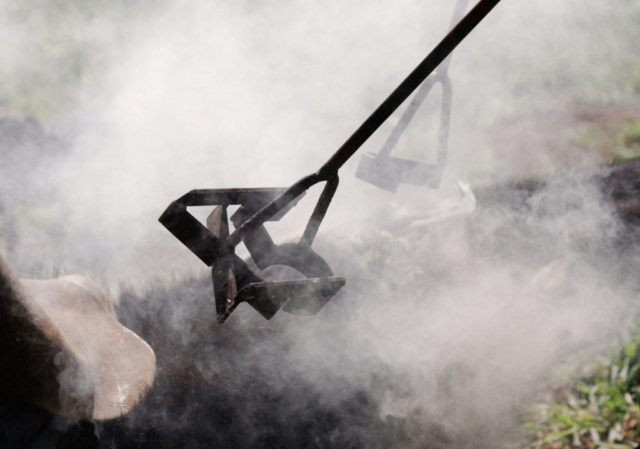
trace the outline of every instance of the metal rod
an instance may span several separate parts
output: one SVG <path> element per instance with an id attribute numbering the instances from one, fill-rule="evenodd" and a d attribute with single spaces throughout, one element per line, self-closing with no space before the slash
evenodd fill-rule
<path id="1" fill-rule="evenodd" d="M 447 35 L 432 51 L 363 123 L 316 173 L 309 175 L 295 183 L 279 196 L 266 205 L 231 234 L 227 242 L 231 247 L 235 247 L 241 242 L 244 235 L 261 225 L 299 195 L 317 183 L 333 178 L 344 164 L 411 94 L 449 55 L 501 0 L 481 0 Z"/>
<path id="2" fill-rule="evenodd" d="M 450 24 L 448 29 L 451 30 L 463 17 L 468 5 L 469 0 L 458 0 L 455 7 L 452 15 Z M 450 64 L 452 58 L 452 54 L 451 54 L 439 65 L 437 73 L 440 74 L 446 73 Z"/>
<path id="3" fill-rule="evenodd" d="M 398 123 L 394 128 L 378 154 L 378 157 L 388 157 L 418 110 L 424 100 L 428 95 L 431 90 L 441 79 L 440 75 L 438 73 L 432 77 L 428 78 L 420 87 L 407 108 L 403 113 Z"/>
<path id="4" fill-rule="evenodd" d="M 439 134 L 438 152 L 436 158 L 436 165 L 440 171 L 440 177 L 446 164 L 450 124 L 452 101 L 452 87 L 450 79 L 447 75 L 442 82 L 441 124 Z"/>
<path id="5" fill-rule="evenodd" d="M 333 197 L 337 189 L 339 182 L 338 176 L 337 176 L 328 180 L 309 221 L 301 239 L 300 243 L 307 246 L 311 246 L 319 229 L 320 225 L 324 218 Z"/>
<path id="6" fill-rule="evenodd" d="M 317 183 L 325 180 L 319 178 L 318 173 L 314 173 L 303 178 L 295 183 L 279 196 L 266 205 L 250 218 L 248 219 L 231 234 L 228 240 L 228 244 L 232 247 L 236 247 L 242 240 L 244 235 L 251 232 L 263 224 L 301 194 Z"/>
<path id="7" fill-rule="evenodd" d="M 398 123 L 394 128 L 380 151 L 377 157 L 385 157 L 389 156 L 393 149 L 433 87 L 441 81 L 443 89 L 443 106 L 441 110 L 442 123 L 446 122 L 446 129 L 443 133 L 442 127 L 440 134 L 440 144 L 438 152 L 438 161 L 446 159 L 447 138 L 443 138 L 443 134 L 448 135 L 448 125 L 451 108 L 451 101 L 445 99 L 445 83 L 449 84 L 449 92 L 451 88 L 447 71 L 454 53 L 450 53 L 447 57 L 438 67 L 435 73 L 424 81 L 403 113 Z M 458 0 L 454 9 L 448 30 L 451 30 L 463 17 L 468 4 L 468 0 Z M 439 156 L 444 153 L 444 158 Z"/>
<path id="8" fill-rule="evenodd" d="M 362 124 L 318 171 L 321 178 L 327 179 L 337 172 L 346 162 L 362 145 L 392 114 L 411 94 L 447 57 L 457 46 L 501 0 L 480 0 L 478 4 L 460 21 L 434 49 L 383 102 Z"/>

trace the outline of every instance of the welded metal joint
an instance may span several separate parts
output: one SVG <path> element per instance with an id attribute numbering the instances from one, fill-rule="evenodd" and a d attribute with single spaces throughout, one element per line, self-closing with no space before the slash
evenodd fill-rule
<path id="1" fill-rule="evenodd" d="M 286 189 L 225 189 L 193 190 L 172 203 L 160 218 L 160 222 L 205 263 L 211 267 L 214 295 L 218 322 L 223 323 L 241 302 L 247 302 L 269 320 L 284 304 L 290 302 L 286 309 L 289 313 L 306 314 L 317 313 L 326 303 L 346 282 L 344 278 L 334 277 L 327 263 L 309 247 L 325 214 L 337 185 L 337 178 L 327 185 L 309 222 L 304 243 L 276 245 L 269 235 L 263 223 L 252 227 L 241 236 L 256 266 L 249 265 L 234 253 L 237 245 L 230 243 L 229 220 L 237 227 L 254 218 L 259 210 L 272 199 L 283 193 Z M 274 265 L 291 267 L 306 276 L 300 279 L 269 281 L 262 276 L 261 270 Z M 187 211 L 187 206 L 216 206 L 208 217 L 206 227 Z M 276 222 L 296 204 L 305 193 L 304 191 L 268 219 Z M 229 218 L 227 208 L 232 205 L 240 205 L 239 209 Z"/>

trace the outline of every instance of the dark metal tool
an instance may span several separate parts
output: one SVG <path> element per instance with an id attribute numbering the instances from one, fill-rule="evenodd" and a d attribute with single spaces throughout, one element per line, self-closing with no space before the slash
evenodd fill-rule
<path id="1" fill-rule="evenodd" d="M 346 282 L 344 278 L 334 276 L 327 263 L 312 250 L 311 246 L 338 186 L 338 171 L 361 146 L 449 55 L 456 47 L 484 18 L 501 0 L 480 0 L 477 4 L 342 145 L 318 171 L 303 178 L 287 188 L 193 190 L 170 204 L 159 220 L 167 229 L 211 268 L 218 321 L 223 323 L 240 303 L 247 302 L 268 320 L 283 306 L 287 312 L 302 314 L 315 314 L 332 298 Z M 326 183 L 299 243 L 275 245 L 263 224 L 267 221 L 277 221 L 292 208 L 308 189 L 321 182 Z M 186 210 L 191 206 L 216 206 L 207 221 L 206 227 Z M 242 241 L 247 248 L 256 267 L 250 265 L 235 254 L 235 249 Z M 230 218 L 236 229 L 230 234 L 227 208 L 232 205 L 241 206 Z M 271 271 L 290 274 L 286 280 L 270 280 Z M 288 269 L 272 270 L 280 266 Z"/>
<path id="2" fill-rule="evenodd" d="M 356 173 L 356 177 L 369 183 L 389 191 L 395 193 L 401 183 L 438 188 L 447 159 L 449 131 L 452 97 L 452 84 L 447 72 L 452 57 L 451 53 L 438 67 L 435 73 L 427 78 L 420 87 L 378 154 L 366 153 L 362 155 Z M 389 156 L 393 149 L 420 107 L 430 92 L 437 84 L 441 85 L 442 90 L 438 147 L 435 164 L 431 164 Z M 450 29 L 461 19 L 467 7 L 468 0 L 458 0 L 452 16 Z"/>

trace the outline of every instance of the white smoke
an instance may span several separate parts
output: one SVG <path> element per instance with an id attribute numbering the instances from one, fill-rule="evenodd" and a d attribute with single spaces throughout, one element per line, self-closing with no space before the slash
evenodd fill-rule
<path id="1" fill-rule="evenodd" d="M 600 90 L 621 57 L 620 39 L 609 18 L 622 1 L 519 2 L 504 0 L 456 51 L 450 70 L 454 88 L 451 152 L 444 185 L 437 192 L 403 186 L 396 197 L 352 178 L 359 154 L 341 170 L 341 185 L 319 235 L 318 252 L 333 263 L 335 274 L 347 276 L 346 290 L 317 316 L 306 318 L 278 314 L 268 325 L 291 337 L 286 369 L 299 370 L 333 397 L 336 377 L 356 388 L 370 381 L 370 369 L 381 364 L 406 381 L 407 394 L 385 391 L 378 398 L 388 415 L 406 418 L 421 410 L 417 423 L 440 421 L 449 436 L 469 436 L 479 429 L 500 434 L 514 422 L 512 413 L 532 396 L 555 366 L 579 348 L 591 348 L 617 333 L 628 306 L 628 296 L 603 269 L 619 231 L 615 216 L 586 177 L 574 176 L 547 187 L 517 208 L 494 207 L 428 227 L 394 227 L 394 218 L 411 210 L 418 220 L 428 220 L 432 207 L 456 195 L 456 178 L 487 184 L 501 180 L 555 174 L 561 167 L 562 129 L 573 125 L 571 118 L 559 121 L 579 98 L 617 102 L 625 91 L 616 84 Z M 121 282 L 142 286 L 154 279 L 174 280 L 187 273 L 208 274 L 208 270 L 156 221 L 168 203 L 194 188 L 285 187 L 318 168 L 445 34 L 454 0 L 384 2 L 331 0 L 315 5 L 300 1 L 236 2 L 165 2 L 156 7 L 144 6 L 125 17 L 107 10 L 85 22 L 76 18 L 67 23 L 76 31 L 68 34 L 36 10 L 23 12 L 24 23 L 15 23 L 14 3 L 5 0 L 0 9 L 1 33 L 14 43 L 0 53 L 4 78 L 15 81 L 40 63 L 30 31 L 43 26 L 52 33 L 87 41 L 87 78 L 65 97 L 66 107 L 56 115 L 48 102 L 60 100 L 55 94 L 43 98 L 49 129 L 63 131 L 73 145 L 64 165 L 50 174 L 64 211 L 66 256 L 91 269 L 112 288 Z M 422 142 L 424 122 L 439 120 L 427 104 L 396 151 L 430 159 L 436 143 Z M 545 265 L 568 257 L 571 271 L 556 290 L 539 292 L 531 282 Z M 313 205 L 312 193 L 283 222 L 271 226 L 279 240 L 300 234 Z M 536 138 L 538 125 L 520 127 L 520 119 L 543 116 L 543 127 L 559 127 L 557 139 Z M 397 114 L 362 149 L 376 152 L 391 128 Z M 582 166 L 602 163 L 596 154 L 574 153 Z M 233 315 L 249 321 L 253 310 L 242 307 Z"/>

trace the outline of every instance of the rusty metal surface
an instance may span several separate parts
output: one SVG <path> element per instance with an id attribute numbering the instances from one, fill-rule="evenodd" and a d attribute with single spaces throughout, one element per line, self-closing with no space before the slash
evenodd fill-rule
<path id="1" fill-rule="evenodd" d="M 310 248 L 338 186 L 338 171 L 362 145 L 418 87 L 442 64 L 437 75 L 425 84 L 421 95 L 425 96 L 437 81 L 443 85 L 443 109 L 440 140 L 445 142 L 448 135 L 448 115 L 444 114 L 450 107 L 450 86 L 446 73 L 451 53 L 501 0 L 480 0 L 478 4 L 460 21 L 434 49 L 363 123 L 327 161 L 318 171 L 302 178 L 288 188 L 232 189 L 193 190 L 170 204 L 159 220 L 170 232 L 212 269 L 218 319 L 222 323 L 241 301 L 248 302 L 268 319 L 288 301 L 292 304 L 284 309 L 294 312 L 316 313 L 345 283 L 344 278 L 335 278 L 327 263 Z M 264 226 L 265 221 L 278 220 L 296 204 L 308 189 L 322 181 L 326 184 L 299 243 L 275 245 Z M 287 281 L 282 285 L 267 281 L 255 270 L 235 254 L 235 249 L 243 241 L 259 270 L 280 265 L 292 267 L 307 278 Z M 399 181 L 415 183 L 432 182 L 431 168 L 392 158 Z M 208 229 L 187 211 L 187 206 L 219 206 L 210 217 Z M 239 210 L 230 218 L 237 230 L 230 234 L 226 209 L 229 205 L 240 205 Z M 457 11 L 463 11 L 467 0 L 460 0 Z M 440 151 L 438 158 L 443 162 L 447 152 Z"/>

